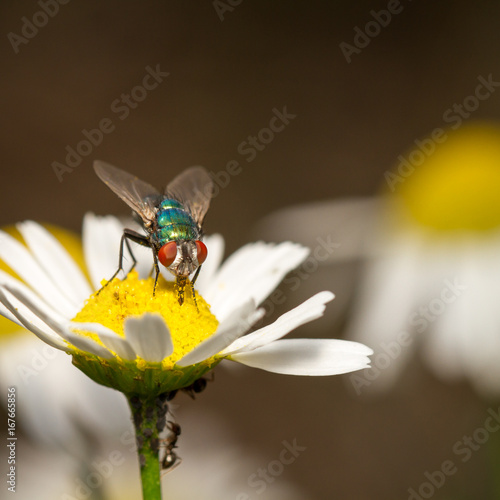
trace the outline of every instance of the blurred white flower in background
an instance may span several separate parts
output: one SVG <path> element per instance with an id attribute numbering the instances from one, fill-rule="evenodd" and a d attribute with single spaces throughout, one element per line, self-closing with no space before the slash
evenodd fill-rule
<path id="1" fill-rule="evenodd" d="M 258 236 L 278 240 L 290 238 L 315 249 L 321 239 L 336 243 L 337 247 L 324 259 L 317 259 L 318 276 L 323 285 L 337 276 L 340 265 L 362 259 L 362 274 L 354 295 L 337 293 L 337 305 L 353 300 L 346 332 L 348 337 L 368 344 L 375 349 L 371 369 L 351 376 L 358 392 L 375 381 L 374 386 L 386 387 L 396 381 L 405 362 L 418 346 L 430 369 L 445 381 L 467 378 L 477 390 L 486 395 L 499 395 L 500 388 L 500 126 L 489 123 L 470 123 L 454 130 L 436 129 L 430 137 L 416 142 L 417 147 L 405 156 L 400 156 L 397 168 L 385 174 L 386 186 L 383 193 L 376 197 L 322 202 L 283 210 L 266 218 L 258 228 Z M 331 281 L 329 286 L 339 291 L 339 281 Z"/>
<path id="2" fill-rule="evenodd" d="M 8 387 L 16 387 L 16 407 L 17 421 L 21 428 L 34 441 L 53 448 L 59 448 L 80 459 L 85 459 L 90 456 L 99 436 L 119 437 L 120 433 L 132 427 L 127 402 L 123 395 L 118 392 L 95 383 L 74 367 L 68 355 L 45 344 L 31 334 L 21 330 L 0 342 L 0 384 L 5 394 Z"/>

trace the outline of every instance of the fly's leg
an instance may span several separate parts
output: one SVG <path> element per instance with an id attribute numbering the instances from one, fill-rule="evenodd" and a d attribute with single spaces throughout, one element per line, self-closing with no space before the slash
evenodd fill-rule
<path id="1" fill-rule="evenodd" d="M 128 272 L 127 275 L 136 267 L 137 261 L 131 250 L 130 245 L 128 240 L 140 245 L 152 248 L 151 244 L 148 238 L 141 234 L 129 229 L 124 229 L 122 237 L 122 243 L 120 249 L 120 253 L 119 268 L 114 276 L 116 276 L 120 270 L 123 270 L 123 241 L 127 246 L 127 248 L 132 258 L 133 263 Z"/>
<path id="2" fill-rule="evenodd" d="M 153 296 L 155 296 L 155 293 L 159 276 L 160 274 L 160 269 L 159 269 L 157 253 L 154 248 L 152 248 L 153 252 L 154 264 L 155 275 L 155 279 L 153 291 Z"/>
<path id="3" fill-rule="evenodd" d="M 124 254 L 123 249 L 125 244 L 131 257 L 133 262 L 131 267 L 125 277 L 136 267 L 137 261 L 131 249 L 130 245 L 129 240 L 141 245 L 151 247 L 151 245 L 147 237 L 136 232 L 128 229 L 124 229 L 121 239 L 120 244 L 119 258 L 118 269 L 102 288 L 96 293 L 98 294 L 117 276 L 120 271 L 124 270 L 123 265 L 123 258 Z"/>
<path id="4" fill-rule="evenodd" d="M 202 266 L 200 265 L 197 269 L 193 278 L 192 282 L 191 282 L 194 287 L 194 285 L 200 272 Z"/>
<path id="5" fill-rule="evenodd" d="M 198 313 L 199 313 L 199 309 L 197 303 L 195 291 L 194 286 L 194 285 L 191 281 L 191 288 L 193 300 L 195 304 Z"/>

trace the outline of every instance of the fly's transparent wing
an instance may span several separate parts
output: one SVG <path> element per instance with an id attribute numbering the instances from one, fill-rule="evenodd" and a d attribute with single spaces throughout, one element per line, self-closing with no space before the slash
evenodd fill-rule
<path id="1" fill-rule="evenodd" d="M 130 174 L 107 163 L 98 160 L 94 162 L 94 169 L 99 178 L 134 211 L 140 216 L 145 223 L 152 221 L 155 217 L 155 208 L 158 202 L 161 198 L 161 194 L 151 185 Z"/>
<path id="2" fill-rule="evenodd" d="M 176 177 L 173 181 L 169 183 L 165 191 L 166 196 L 178 200 L 188 210 L 197 224 L 201 226 L 204 218 L 209 206 L 213 190 L 213 181 L 204 167 L 195 166 L 187 169 Z"/>

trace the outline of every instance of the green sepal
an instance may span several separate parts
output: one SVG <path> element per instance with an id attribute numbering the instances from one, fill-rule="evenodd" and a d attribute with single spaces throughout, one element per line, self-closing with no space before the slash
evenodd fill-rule
<path id="1" fill-rule="evenodd" d="M 163 369 L 160 363 L 149 363 L 143 368 L 139 368 L 135 361 L 127 361 L 115 359 L 103 359 L 94 355 L 73 353 L 72 358 L 73 364 L 90 378 L 100 384 L 117 390 L 127 395 L 133 394 L 148 397 L 154 397 L 161 394 L 177 390 L 191 385 L 206 373 L 215 367 L 221 360 L 211 358 L 210 363 L 202 362 L 182 368 L 176 366 L 170 370 Z"/>

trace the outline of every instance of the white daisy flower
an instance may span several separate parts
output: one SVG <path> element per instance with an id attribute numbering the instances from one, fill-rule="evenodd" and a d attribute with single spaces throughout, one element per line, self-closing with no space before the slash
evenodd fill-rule
<path id="1" fill-rule="evenodd" d="M 357 343 L 325 339 L 279 339 L 297 327 L 322 316 L 326 303 L 334 298 L 332 292 L 321 292 L 279 318 L 272 324 L 242 337 L 264 314 L 258 306 L 274 289 L 288 272 L 299 264 L 308 254 L 307 248 L 291 243 L 277 245 L 257 243 L 243 247 L 220 266 L 223 249 L 222 237 L 216 236 L 206 239 L 212 256 L 204 266 L 198 285 L 198 292 L 211 306 L 211 312 L 203 299 L 199 298 L 200 314 L 192 304 L 175 308 L 172 293 L 152 299 L 149 283 L 130 276 L 119 285 L 111 284 L 83 306 L 86 300 L 116 265 L 116 254 L 123 226 L 113 217 L 99 218 L 89 214 L 84 221 L 84 253 L 92 285 L 54 236 L 35 222 L 29 221 L 17 225 L 26 243 L 26 247 L 7 233 L 0 232 L 0 256 L 24 282 L 14 278 L 5 272 L 0 272 L 0 290 L 1 314 L 34 333 L 49 345 L 72 354 L 74 365 L 91 363 L 92 378 L 107 385 L 138 392 L 137 385 L 129 379 L 122 383 L 110 375 L 109 367 L 134 365 L 143 369 L 148 363 L 156 366 L 163 392 L 176 389 L 175 384 L 189 384 L 224 358 L 273 372 L 300 375 L 333 375 L 363 368 L 368 365 L 370 349 Z M 188 325 L 196 323 L 185 345 L 174 348 L 172 330 L 179 329 L 172 316 L 177 313 Z M 161 373 L 174 367 L 180 374 L 174 382 L 161 380 Z M 133 291 L 146 305 L 126 303 Z M 98 323 L 81 318 L 100 317 L 103 321 Z"/>
<path id="2" fill-rule="evenodd" d="M 350 377 L 359 392 L 374 382 L 386 387 L 395 380 L 414 349 L 419 346 L 425 361 L 436 374 L 448 381 L 467 377 L 479 391 L 490 395 L 500 393 L 500 318 L 497 295 L 500 246 L 500 127 L 491 123 L 467 124 L 456 130 L 448 130 L 419 142 L 421 146 L 401 158 L 397 169 L 384 175 L 389 187 L 383 196 L 323 203 L 295 208 L 272 215 L 261 226 L 260 234 L 274 234 L 276 238 L 292 238 L 312 246 L 317 238 L 330 236 L 339 248 L 320 263 L 334 270 L 341 263 L 364 259 L 365 268 L 348 327 L 348 337 L 374 345 L 373 368 Z"/>

